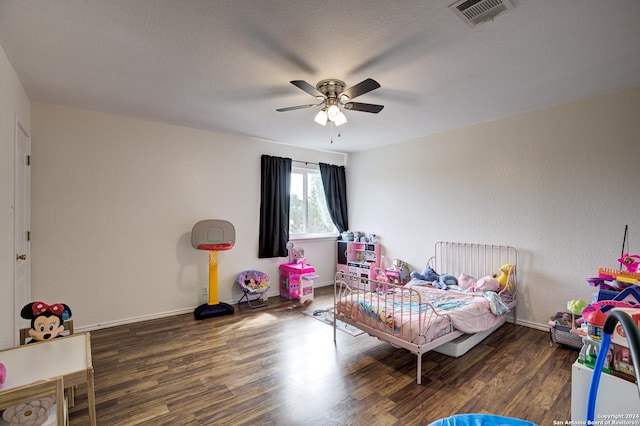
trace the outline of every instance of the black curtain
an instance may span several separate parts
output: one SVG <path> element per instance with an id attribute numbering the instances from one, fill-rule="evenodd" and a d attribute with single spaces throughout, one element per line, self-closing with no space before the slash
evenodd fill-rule
<path id="1" fill-rule="evenodd" d="M 284 257 L 289 255 L 286 246 L 289 239 L 289 215 L 290 205 L 291 159 L 263 155 L 261 161 L 261 193 L 259 239 L 259 258 Z"/>
<path id="2" fill-rule="evenodd" d="M 333 222 L 340 232 L 348 230 L 348 218 L 346 188 L 346 180 L 345 167 L 341 166 L 331 165 L 319 162 L 319 166 L 328 210 Z"/>

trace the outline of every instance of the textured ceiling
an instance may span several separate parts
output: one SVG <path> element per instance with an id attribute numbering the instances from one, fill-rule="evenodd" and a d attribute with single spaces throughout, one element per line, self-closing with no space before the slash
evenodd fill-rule
<path id="1" fill-rule="evenodd" d="M 471 29 L 447 8 L 449 0 L 392 1 L 374 0 L 273 0 L 0 0 L 0 42 L 31 100 L 118 114 L 321 150 L 355 152 L 594 95 L 640 86 L 640 0 L 513 0 L 514 10 Z M 314 103 L 316 99 L 288 82 L 302 79 L 314 85 L 321 79 L 334 78 L 345 80 L 347 88 L 369 77 L 379 81 L 381 88 L 358 97 L 356 101 L 386 105 L 380 114 L 346 111 L 348 123 L 340 127 L 322 127 L 312 121 L 318 108 L 276 113 L 277 108 Z"/>

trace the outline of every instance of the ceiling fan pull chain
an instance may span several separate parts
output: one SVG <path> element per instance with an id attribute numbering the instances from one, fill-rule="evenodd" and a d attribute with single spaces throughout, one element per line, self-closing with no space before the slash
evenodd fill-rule
<path id="1" fill-rule="evenodd" d="M 337 138 L 341 138 L 341 133 L 338 129 Z M 330 143 L 333 144 L 333 136 L 331 135 L 330 139 Z"/>

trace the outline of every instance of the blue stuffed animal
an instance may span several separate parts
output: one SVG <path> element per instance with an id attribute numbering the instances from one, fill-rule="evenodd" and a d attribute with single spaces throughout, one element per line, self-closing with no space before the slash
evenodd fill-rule
<path id="1" fill-rule="evenodd" d="M 432 267 L 427 266 L 421 274 L 416 271 L 411 272 L 410 277 L 424 281 L 431 282 L 434 287 L 441 289 L 447 289 L 449 286 L 458 284 L 457 278 L 455 276 L 448 274 L 444 274 L 440 275 L 431 268 Z"/>

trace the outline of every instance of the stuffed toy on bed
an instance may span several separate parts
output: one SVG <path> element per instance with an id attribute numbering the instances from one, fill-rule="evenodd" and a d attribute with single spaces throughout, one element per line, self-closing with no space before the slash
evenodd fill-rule
<path id="1" fill-rule="evenodd" d="M 410 277 L 418 279 L 424 281 L 430 281 L 428 282 L 438 281 L 439 279 L 439 274 L 438 274 L 430 267 L 426 267 L 421 274 L 416 271 L 411 272 Z"/>
<path id="2" fill-rule="evenodd" d="M 500 288 L 499 282 L 494 278 L 490 276 L 486 276 L 476 280 L 475 278 L 469 275 L 462 273 L 458 278 L 458 282 L 460 287 L 464 289 L 469 293 L 483 293 L 487 291 L 492 292 L 497 292 Z"/>
<path id="3" fill-rule="evenodd" d="M 448 274 L 443 274 L 441 275 L 436 272 L 431 267 L 427 266 L 421 274 L 416 271 L 411 272 L 410 277 L 418 280 L 431 282 L 432 286 L 441 289 L 446 290 L 450 286 L 454 285 L 458 285 L 458 281 L 456 277 L 452 275 Z"/>
<path id="4" fill-rule="evenodd" d="M 70 319 L 72 314 L 70 308 L 66 304 L 58 303 L 50 305 L 40 301 L 36 301 L 28 304 L 23 307 L 21 311 L 21 317 L 31 321 L 31 327 L 29 331 L 29 336 L 33 339 L 26 343 L 50 340 L 58 337 L 62 337 L 61 333 L 64 331 L 64 321 Z"/>
<path id="5" fill-rule="evenodd" d="M 513 267 L 512 265 L 507 263 L 508 264 L 503 264 L 500 268 L 499 274 L 496 276 L 494 276 L 499 283 L 500 289 L 504 289 L 511 290 L 512 286 L 512 283 L 508 281 L 509 275 Z"/>

